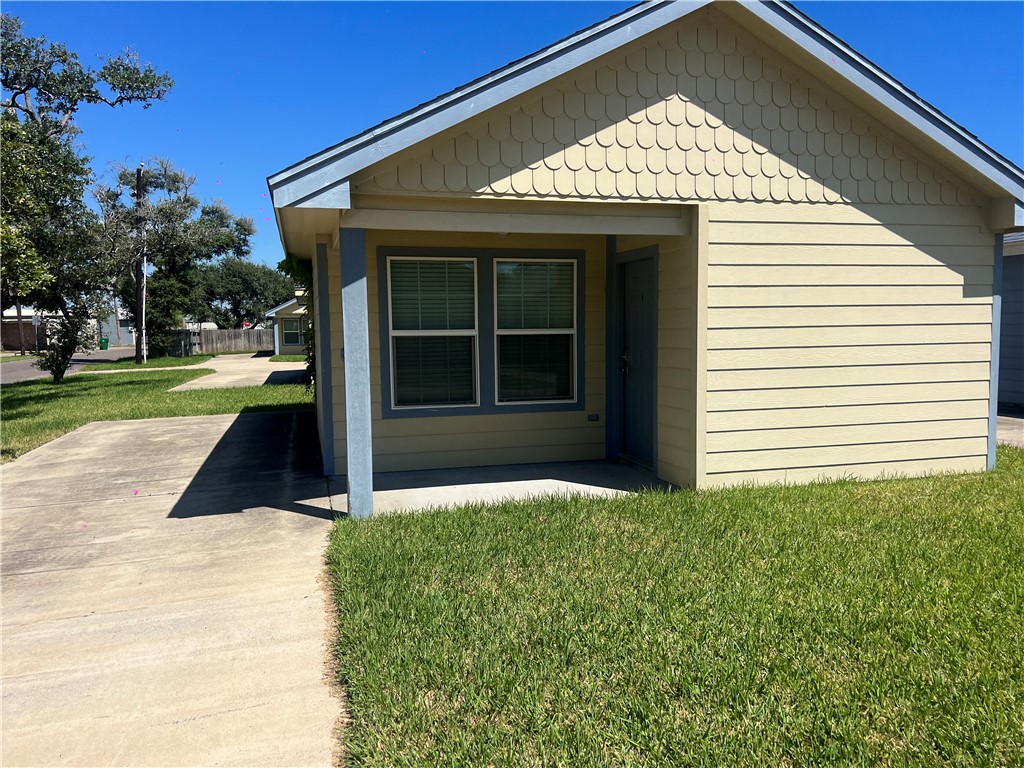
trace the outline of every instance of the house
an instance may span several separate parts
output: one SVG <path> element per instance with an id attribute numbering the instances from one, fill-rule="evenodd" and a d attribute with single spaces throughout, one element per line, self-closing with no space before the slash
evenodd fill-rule
<path id="1" fill-rule="evenodd" d="M 1004 236 L 1003 251 L 1003 268 L 1002 283 L 1003 284 L 998 403 L 1010 408 L 1024 408 L 1024 233 L 1018 232 Z"/>
<path id="2" fill-rule="evenodd" d="M 662 479 L 686 488 L 983 469 L 994 466 L 1002 233 L 1024 229 L 1024 173 L 790 5 L 774 2 L 655 1 L 641 4 L 274 174 L 268 180 L 284 249 L 312 262 L 320 437 L 326 473 L 346 474 L 350 511 L 360 517 L 372 511 L 373 472 L 620 457 L 649 467 Z"/>
<path id="3" fill-rule="evenodd" d="M 107 338 L 110 347 L 135 346 L 135 332 L 133 323 L 124 310 L 120 310 L 116 312 L 111 312 L 97 320 L 97 332 L 99 338 Z"/>
<path id="4" fill-rule="evenodd" d="M 274 334 L 274 354 L 304 354 L 306 350 L 308 332 L 309 328 L 305 303 L 298 296 L 266 312 L 268 317 L 271 321 Z"/>
<path id="5" fill-rule="evenodd" d="M 18 308 L 12 306 L 2 312 L 2 319 L 0 319 L 0 347 L 5 350 L 14 351 L 19 351 L 23 340 L 27 351 L 46 348 L 48 342 L 47 333 L 49 325 L 59 319 L 59 315 L 55 313 L 39 311 L 30 306 L 22 306 L 20 314 L 21 319 L 19 324 Z"/>

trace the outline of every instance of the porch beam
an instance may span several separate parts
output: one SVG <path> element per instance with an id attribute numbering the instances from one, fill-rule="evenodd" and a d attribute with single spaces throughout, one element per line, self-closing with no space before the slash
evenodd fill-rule
<path id="1" fill-rule="evenodd" d="M 599 207 L 591 214 L 547 214 L 383 209 L 359 208 L 346 212 L 341 221 L 341 231 L 351 228 L 429 231 L 592 235 L 643 235 L 684 236 L 690 233 L 689 215 L 661 216 L 640 216 L 610 215 Z"/>
<path id="2" fill-rule="evenodd" d="M 343 347 L 342 352 L 344 363 L 347 451 L 347 500 L 348 514 L 355 518 L 368 518 L 373 512 L 373 502 L 371 408 L 367 276 L 364 229 L 342 229 L 339 234 L 342 292 Z"/>

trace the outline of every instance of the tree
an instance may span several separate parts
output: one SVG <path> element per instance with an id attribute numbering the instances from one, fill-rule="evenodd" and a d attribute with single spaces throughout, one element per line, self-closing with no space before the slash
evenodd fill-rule
<path id="1" fill-rule="evenodd" d="M 22 35 L 22 22 L 16 17 L 3 14 L 0 23 L 0 42 L 4 56 L 0 64 L 0 80 L 5 96 L 2 103 L 5 110 L 17 114 L 22 121 L 32 124 L 45 136 L 61 136 L 74 131 L 73 117 L 83 104 L 105 104 L 112 107 L 139 102 L 145 110 L 155 101 L 163 99 L 173 85 L 173 80 L 165 73 L 158 72 L 149 64 L 142 65 L 136 52 L 129 49 L 117 56 L 107 56 L 99 70 L 81 65 L 76 53 L 69 51 L 62 43 L 48 43 L 44 37 L 29 38 Z"/>
<path id="2" fill-rule="evenodd" d="M 41 218 L 47 209 L 43 202 L 49 197 L 52 205 L 59 196 L 59 173 L 55 173 L 54 153 L 43 151 L 55 149 L 53 142 L 39 143 L 30 141 L 25 128 L 12 115 L 0 114 L 0 142 L 3 148 L 0 158 L 0 250 L 3 255 L 0 265 L 0 301 L 3 311 L 13 305 L 17 309 L 20 349 L 23 356 L 26 352 L 22 314 L 22 296 L 45 284 L 52 278 L 33 242 L 33 231 L 39 228 Z"/>
<path id="3" fill-rule="evenodd" d="M 205 312 L 203 318 L 215 321 L 220 327 L 239 328 L 247 320 L 255 324 L 264 320 L 268 310 L 294 297 L 294 284 L 290 277 L 275 269 L 240 258 L 231 256 L 202 268 L 200 276 L 204 296 Z"/>
<path id="4" fill-rule="evenodd" d="M 206 307 L 199 268 L 216 258 L 230 256 L 243 259 L 250 253 L 250 238 L 256 231 L 251 219 L 234 216 L 219 200 L 204 205 L 190 192 L 196 178 L 178 169 L 167 159 L 155 159 L 142 173 L 142 198 L 135 200 L 136 174 L 132 169 L 120 168 L 114 186 L 100 186 L 95 195 L 101 211 L 101 236 L 105 249 L 114 261 L 126 265 L 119 280 L 119 290 L 137 328 L 141 325 L 138 308 L 133 301 L 138 281 L 135 267 L 144 256 L 151 263 L 152 273 L 148 277 L 146 320 L 147 335 L 152 349 L 161 352 L 171 344 L 175 330 L 182 328 L 185 315 L 203 315 Z"/>
<path id="5" fill-rule="evenodd" d="M 74 116 L 84 104 L 104 104 L 113 107 L 140 102 L 144 109 L 165 96 L 173 82 L 170 77 L 141 62 L 131 49 L 118 56 L 106 58 L 99 70 L 82 66 L 77 55 L 59 43 L 23 36 L 21 20 L 4 14 L 0 18 L 0 86 L 3 127 L 2 205 L 0 234 L 3 246 L 2 291 L 5 307 L 26 297 L 39 309 L 57 312 L 61 318 L 52 334 L 55 346 L 39 363 L 59 384 L 76 349 L 94 343 L 85 330 L 100 309 L 97 300 L 110 285 L 116 265 L 112 251 L 99 248 L 97 219 L 84 204 L 84 193 L 92 178 L 87 159 L 74 147 Z"/>

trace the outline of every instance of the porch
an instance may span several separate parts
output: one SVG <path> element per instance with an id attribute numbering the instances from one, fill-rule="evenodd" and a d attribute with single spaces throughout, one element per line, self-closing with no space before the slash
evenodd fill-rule
<path id="1" fill-rule="evenodd" d="M 473 498 L 500 498 L 515 482 L 489 478 L 487 467 L 626 459 L 679 487 L 695 485 L 698 471 L 698 288 L 700 284 L 699 207 L 678 205 L 558 204 L 430 201 L 433 209 L 385 207 L 385 201 L 362 201 L 342 215 L 337 237 L 316 236 L 313 284 L 317 350 L 320 432 L 325 474 L 346 477 L 345 508 L 360 518 L 377 509 L 409 507 L 407 488 L 394 501 L 391 474 L 464 469 L 455 485 L 480 485 Z M 550 484 L 545 476 L 529 476 L 525 492 L 570 492 L 591 483 Z M 413 494 L 413 506 L 435 503 L 432 481 L 419 476 L 427 484 Z"/>

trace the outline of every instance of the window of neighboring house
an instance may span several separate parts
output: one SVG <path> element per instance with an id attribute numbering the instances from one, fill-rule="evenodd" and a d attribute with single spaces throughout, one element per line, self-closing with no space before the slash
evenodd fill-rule
<path id="1" fill-rule="evenodd" d="M 394 408 L 438 406 L 476 405 L 478 401 L 476 260 L 470 259 L 392 257 L 387 260 L 388 268 L 392 402 Z"/>
<path id="2" fill-rule="evenodd" d="M 575 399 L 576 323 L 576 262 L 572 260 L 524 260 L 496 259 L 494 263 L 496 403 L 571 401 Z"/>
<path id="3" fill-rule="evenodd" d="M 290 345 L 305 346 L 306 342 L 306 323 L 304 318 L 283 318 L 281 321 L 283 344 Z"/>

